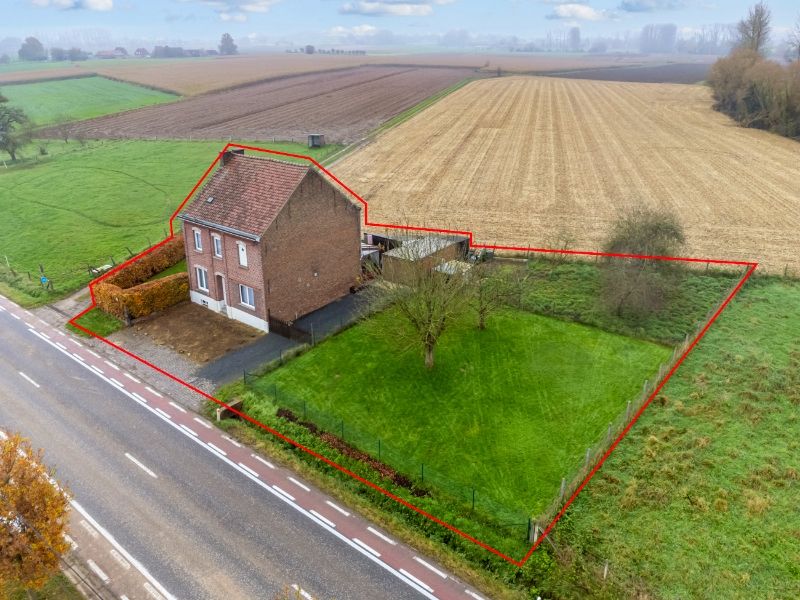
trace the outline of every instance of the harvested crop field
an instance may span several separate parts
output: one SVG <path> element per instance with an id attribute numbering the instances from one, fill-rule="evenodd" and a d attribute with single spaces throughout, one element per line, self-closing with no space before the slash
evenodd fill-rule
<path id="1" fill-rule="evenodd" d="M 596 80 L 653 83 L 675 83 L 692 84 L 707 80 L 712 64 L 704 63 L 672 63 L 661 65 L 644 65 L 622 66 L 570 70 L 561 72 L 548 73 L 548 76 Z"/>
<path id="2" fill-rule="evenodd" d="M 607 82 L 531 77 L 513 77 L 473 82 L 335 164 L 333 172 L 369 202 L 371 222 L 405 223 L 472 230 L 478 242 L 540 247 L 562 245 L 566 239 L 572 248 L 594 250 L 601 247 L 607 231 L 620 212 L 637 204 L 669 208 L 679 214 L 688 235 L 687 254 L 701 257 L 757 260 L 770 271 L 800 273 L 800 143 L 765 132 L 743 128 L 711 108 L 710 90 L 701 86 Z"/>
<path id="3" fill-rule="evenodd" d="M 149 138 L 240 139 L 303 138 L 309 133 L 324 133 L 328 141 L 346 142 L 356 140 L 391 117 L 432 95 L 474 74 L 470 70 L 449 68 L 391 67 L 361 67 L 347 70 L 287 77 L 228 91 L 205 95 L 157 107 L 151 107 L 96 119 L 75 126 L 75 132 L 90 138 Z"/>

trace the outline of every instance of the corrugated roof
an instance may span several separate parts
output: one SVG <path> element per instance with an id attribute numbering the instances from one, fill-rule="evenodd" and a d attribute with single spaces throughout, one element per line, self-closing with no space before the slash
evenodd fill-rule
<path id="1" fill-rule="evenodd" d="M 309 166 L 281 161 L 232 154 L 224 166 L 217 169 L 206 184 L 180 215 L 188 220 L 196 220 L 260 237 L 271 224 L 309 170 Z"/>

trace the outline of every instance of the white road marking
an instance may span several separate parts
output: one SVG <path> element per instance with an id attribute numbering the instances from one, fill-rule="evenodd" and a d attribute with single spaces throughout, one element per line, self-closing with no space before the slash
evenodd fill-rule
<path id="1" fill-rule="evenodd" d="M 149 595 L 156 600 L 164 600 L 162 596 L 153 588 L 153 586 L 146 582 L 145 582 L 144 586 Z"/>
<path id="2" fill-rule="evenodd" d="M 156 406 L 155 410 L 164 417 L 168 419 L 171 419 L 171 416 L 163 410 L 157 407 Z"/>
<path id="3" fill-rule="evenodd" d="M 66 337 L 66 333 L 62 331 L 58 330 L 57 332 L 62 336 Z"/>
<path id="4" fill-rule="evenodd" d="M 143 464 L 140 461 L 130 454 L 126 452 L 125 456 L 149 475 L 154 478 L 158 478 L 156 474 L 151 470 Z"/>
<path id="5" fill-rule="evenodd" d="M 168 403 L 176 409 L 185 414 L 187 412 L 183 407 L 176 403 L 172 401 L 168 401 L 170 402 Z"/>
<path id="6" fill-rule="evenodd" d="M 138 383 L 142 383 L 137 379 L 133 376 L 127 372 L 124 372 L 123 375 L 132 381 L 138 384 Z"/>
<path id="7" fill-rule="evenodd" d="M 88 352 L 97 358 L 101 358 L 101 356 L 97 353 L 90 349 L 87 349 L 87 353 Z"/>
<path id="8" fill-rule="evenodd" d="M 292 584 L 291 587 L 297 592 L 301 595 L 301 597 L 307 600 L 314 600 L 313 596 L 312 596 L 296 584 Z"/>
<path id="9" fill-rule="evenodd" d="M 163 395 L 148 386 L 146 386 L 145 389 L 158 397 L 163 398 Z"/>
<path id="10" fill-rule="evenodd" d="M 468 595 L 476 599 L 477 600 L 485 600 L 483 597 L 467 589 L 465 592 Z"/>
<path id="11" fill-rule="evenodd" d="M 30 316 L 35 316 L 30 311 L 26 309 L 25 311 L 24 309 L 25 314 L 29 315 Z"/>
<path id="12" fill-rule="evenodd" d="M 84 346 L 79 342 L 73 338 L 70 338 L 70 341 L 77 345 L 77 346 L 82 347 Z"/>
<path id="13" fill-rule="evenodd" d="M 110 553 L 115 560 L 126 570 L 130 569 L 130 564 L 124 558 L 121 554 L 114 549 L 110 549 Z"/>
<path id="14" fill-rule="evenodd" d="M 38 388 L 42 387 L 31 378 L 23 372 L 19 371 L 19 374 L 26 380 L 37 388 Z"/>
<path id="15" fill-rule="evenodd" d="M 55 342 L 56 345 L 60 348 L 64 350 L 68 349 L 66 347 L 66 346 L 59 342 Z"/>
<path id="16" fill-rule="evenodd" d="M 276 467 L 270 462 L 255 454 L 251 454 L 251 457 L 272 469 L 276 469 Z"/>
<path id="17" fill-rule="evenodd" d="M 227 456 L 227 453 L 212 443 L 207 441 L 207 445 L 214 450 L 219 453 L 223 456 Z"/>
<path id="18" fill-rule="evenodd" d="M 335 523 L 334 523 L 316 511 L 312 509 L 309 512 L 322 521 L 331 527 L 336 527 Z"/>
<path id="19" fill-rule="evenodd" d="M 85 362 L 85 358 L 84 360 L 80 355 L 73 353 L 71 354 L 77 359 L 82 362 Z"/>
<path id="20" fill-rule="evenodd" d="M 88 559 L 87 563 L 90 568 L 104 583 L 110 583 L 110 578 L 92 559 Z"/>
<path id="21" fill-rule="evenodd" d="M 35 329 L 35 326 L 30 323 L 31 322 L 25 321 L 24 321 L 27 326 L 33 329 Z"/>
<path id="22" fill-rule="evenodd" d="M 287 492 L 283 490 L 283 489 L 276 485 L 272 485 L 272 489 L 273 488 L 278 492 L 287 498 L 292 501 L 295 501 L 295 498 Z"/>
<path id="23" fill-rule="evenodd" d="M 368 545 L 357 538 L 352 538 L 354 542 L 366 550 L 374 555 L 374 556 L 379 557 L 382 555 Z"/>
<path id="24" fill-rule="evenodd" d="M 146 404 L 147 402 L 147 400 L 138 394 L 134 392 L 131 392 L 131 395 L 138 401 Z"/>
<path id="25" fill-rule="evenodd" d="M 213 428 L 211 424 L 210 424 L 204 420 L 198 417 L 194 417 L 194 421 L 195 421 L 208 429 L 212 429 Z"/>
<path id="26" fill-rule="evenodd" d="M 50 336 L 43 332 L 40 332 L 41 335 L 48 339 L 50 339 Z"/>
<path id="27" fill-rule="evenodd" d="M 252 475 L 256 477 L 260 476 L 253 470 L 247 466 L 240 462 L 237 464 Z"/>
<path id="28" fill-rule="evenodd" d="M 413 559 L 420 564 L 438 575 L 445 580 L 447 578 L 447 574 L 436 568 L 417 556 L 414 556 Z"/>
<path id="29" fill-rule="evenodd" d="M 371 526 L 368 526 L 368 531 L 369 531 L 386 542 L 392 545 L 397 545 L 397 542 L 388 537 Z"/>
<path id="30" fill-rule="evenodd" d="M 112 383 L 121 388 L 123 388 L 125 387 L 123 383 L 119 381 L 112 377 L 109 378 L 109 379 Z"/>
<path id="31" fill-rule="evenodd" d="M 160 592 L 162 596 L 168 600 L 178 600 L 171 594 L 134 558 L 101 526 L 87 513 L 80 504 L 72 499 L 71 504 L 108 542 L 135 568 L 149 581 L 152 586 Z M 149 584 L 145 582 L 145 587 Z"/>
<path id="32" fill-rule="evenodd" d="M 422 587 L 428 591 L 428 592 L 433 593 L 433 589 L 422 581 L 404 569 L 402 567 L 399 571 L 406 577 L 418 585 Z"/>
<path id="33" fill-rule="evenodd" d="M 91 369 L 92 369 L 99 374 L 103 376 L 105 375 L 104 371 L 98 367 L 94 365 L 89 365 Z"/>
<path id="34" fill-rule="evenodd" d="M 97 538 L 99 534 L 98 533 L 86 520 L 82 520 L 81 519 L 80 524 L 93 538 Z"/>
<path id="35" fill-rule="evenodd" d="M 121 369 L 118 366 L 111 362 L 107 360 L 102 361 L 107 364 L 109 366 L 118 371 Z"/>
<path id="36" fill-rule="evenodd" d="M 0 306 L 0 312 L 6 312 L 6 309 L 4 307 Z"/>
<path id="37" fill-rule="evenodd" d="M 300 488 L 305 490 L 307 492 L 311 492 L 310 488 L 305 485 L 299 481 L 290 476 L 288 478 L 289 482 L 290 481 Z"/>
<path id="38" fill-rule="evenodd" d="M 64 539 L 69 543 L 73 550 L 77 550 L 78 549 L 78 545 L 72 537 L 65 533 L 66 534 L 63 534 Z"/>
<path id="39" fill-rule="evenodd" d="M 21 318 L 17 315 L 14 313 L 8 313 L 14 318 L 18 320 L 21 320 Z"/>
<path id="40" fill-rule="evenodd" d="M 326 504 L 330 506 L 345 516 L 348 517 L 350 516 L 350 513 L 340 507 L 332 502 L 326 500 Z"/>
<path id="41" fill-rule="evenodd" d="M 181 428 L 190 433 L 192 436 L 197 437 L 198 437 L 198 435 L 195 431 L 191 429 L 187 426 L 183 424 L 180 424 Z"/>
<path id="42" fill-rule="evenodd" d="M 242 444 L 234 440 L 228 436 L 226 435 L 222 435 L 221 437 L 230 443 L 237 447 L 241 448 Z"/>

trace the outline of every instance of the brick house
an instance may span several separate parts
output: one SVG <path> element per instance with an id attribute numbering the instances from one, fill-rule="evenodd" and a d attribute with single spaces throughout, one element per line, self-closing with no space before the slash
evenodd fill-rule
<path id="1" fill-rule="evenodd" d="M 224 153 L 220 165 L 205 185 L 180 215 L 183 225 L 192 301 L 264 331 L 268 331 L 270 317 L 292 321 L 349 293 L 360 274 L 360 208 L 309 165 L 245 156 L 241 149 Z"/>

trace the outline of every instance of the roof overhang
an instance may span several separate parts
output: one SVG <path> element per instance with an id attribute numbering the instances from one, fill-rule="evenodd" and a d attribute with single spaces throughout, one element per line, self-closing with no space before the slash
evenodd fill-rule
<path id="1" fill-rule="evenodd" d="M 261 236 L 239 230 L 194 217 L 183 214 L 177 216 L 184 221 L 213 229 L 239 237 L 257 242 L 257 243 L 261 241 Z"/>

